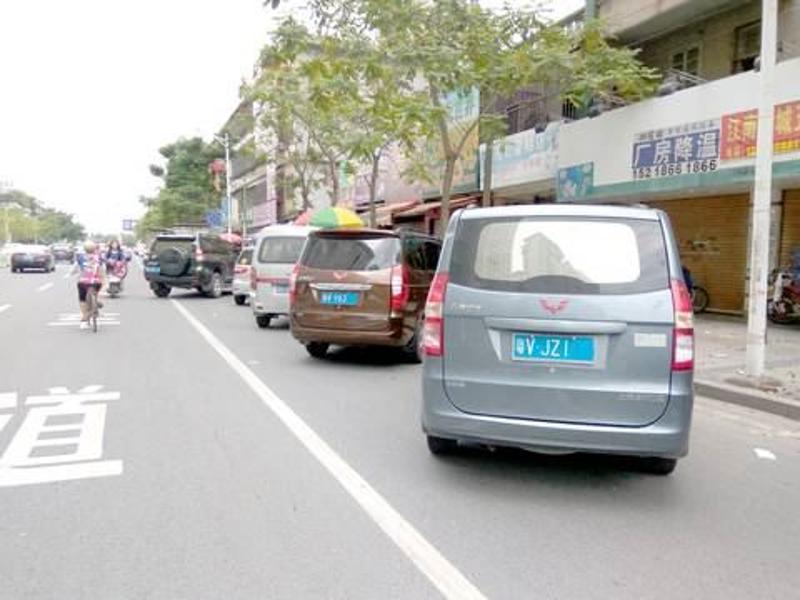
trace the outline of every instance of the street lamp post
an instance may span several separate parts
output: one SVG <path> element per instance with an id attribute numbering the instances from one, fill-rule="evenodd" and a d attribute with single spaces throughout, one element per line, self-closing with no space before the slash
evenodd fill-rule
<path id="1" fill-rule="evenodd" d="M 232 234 L 232 198 L 230 188 L 231 171 L 230 152 L 230 143 L 229 134 L 226 132 L 223 136 L 215 135 L 215 139 L 222 145 L 225 151 L 225 162 L 226 184 L 226 200 L 228 217 L 227 220 L 227 230 L 228 234 Z"/>

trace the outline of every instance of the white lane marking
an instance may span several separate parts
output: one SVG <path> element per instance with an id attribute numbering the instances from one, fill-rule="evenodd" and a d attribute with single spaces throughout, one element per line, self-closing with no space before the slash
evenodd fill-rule
<path id="1" fill-rule="evenodd" d="M 772 460 L 776 460 L 776 455 L 770 451 L 762 448 L 754 448 L 754 452 L 757 457 L 761 459 Z"/>
<path id="2" fill-rule="evenodd" d="M 49 282 L 42 285 L 38 288 L 37 289 L 38 292 L 43 292 L 53 287 L 54 283 L 53 282 Z"/>
<path id="3" fill-rule="evenodd" d="M 94 394 L 100 391 L 103 387 L 103 385 L 91 384 L 93 385 L 88 385 L 79 390 L 79 394 Z"/>
<path id="4" fill-rule="evenodd" d="M 172 299 L 173 305 L 206 341 L 237 374 L 300 442 L 342 486 L 367 514 L 446 598 L 485 600 L 485 596 L 384 498 L 342 458 L 333 449 L 207 328 L 176 300 Z"/>
<path id="5" fill-rule="evenodd" d="M 0 393 L 0 408 L 5 410 L 12 409 L 10 410 L 16 409 L 18 400 L 18 394 L 15 392 L 8 392 L 4 393 Z"/>
<path id="6" fill-rule="evenodd" d="M 66 272 L 63 278 L 65 279 L 69 279 L 72 275 L 72 271 L 70 268 L 70 270 Z"/>
<path id="7" fill-rule="evenodd" d="M 7 424 L 11 419 L 13 415 L 9 414 L 0 414 L 0 432 L 3 432 L 2 431 Z"/>
<path id="8" fill-rule="evenodd" d="M 123 464 L 121 460 L 101 460 L 99 461 L 59 465 L 41 466 L 36 468 L 20 469 L 6 469 L 0 470 L 0 487 L 6 487 L 82 479 L 104 477 L 121 475 L 123 471 Z"/>
<path id="9" fill-rule="evenodd" d="M 68 388 L 59 386 L 60 387 L 54 387 L 48 388 L 48 390 L 49 394 L 53 395 L 60 394 L 66 394 L 70 393 Z"/>
<path id="10" fill-rule="evenodd" d="M 1 313 L 11 308 L 11 306 L 10 304 L 6 304 L 4 305 L 0 305 L 0 313 Z"/>
<path id="11" fill-rule="evenodd" d="M 48 322 L 46 326 L 55 327 L 76 327 L 79 325 L 79 321 L 72 322 L 66 321 L 61 321 L 59 322 Z M 98 326 L 117 326 L 121 324 L 120 322 L 108 320 L 101 317 L 98 320 Z"/>

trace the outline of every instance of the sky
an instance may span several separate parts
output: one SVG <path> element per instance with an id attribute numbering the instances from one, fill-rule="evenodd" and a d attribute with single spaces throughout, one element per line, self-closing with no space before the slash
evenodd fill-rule
<path id="1" fill-rule="evenodd" d="M 249 74 L 277 16 L 288 13 L 290 6 L 280 9 L 277 15 L 258 0 L 0 0 L 0 180 L 33 195 L 47 205 L 71 213 L 92 232 L 119 233 L 123 219 L 135 219 L 144 212 L 138 197 L 153 194 L 159 181 L 149 174 L 148 165 L 159 161 L 158 148 L 180 136 L 201 136 L 209 140 L 237 106 L 239 83 Z M 558 17 L 582 6 L 582 0 L 551 0 L 553 16 Z M 503 4 L 499 0 L 487 0 L 487 4 Z"/>

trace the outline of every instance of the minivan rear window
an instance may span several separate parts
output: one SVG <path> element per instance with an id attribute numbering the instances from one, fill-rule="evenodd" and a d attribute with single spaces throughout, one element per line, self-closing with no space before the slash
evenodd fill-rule
<path id="1" fill-rule="evenodd" d="M 343 237 L 311 236 L 302 260 L 302 264 L 311 268 L 329 270 L 343 270 L 366 271 L 379 270 L 389 268 L 399 262 L 400 242 L 396 237 Z"/>
<path id="2" fill-rule="evenodd" d="M 261 243 L 258 256 L 261 263 L 288 264 L 292 264 L 296 263 L 302 251 L 305 242 L 305 238 L 301 236 L 288 236 L 282 237 L 274 236 L 264 237 Z"/>
<path id="3" fill-rule="evenodd" d="M 460 223 L 454 244 L 450 278 L 453 283 L 488 290 L 537 293 L 612 294 L 640 293 L 668 288 L 668 270 L 665 243 L 659 222 L 632 219 L 552 218 L 469 219 Z"/>

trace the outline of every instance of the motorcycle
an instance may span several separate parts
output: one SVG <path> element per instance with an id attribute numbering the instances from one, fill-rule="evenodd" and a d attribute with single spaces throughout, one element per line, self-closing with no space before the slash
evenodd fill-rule
<path id="1" fill-rule="evenodd" d="M 107 265 L 108 279 L 108 293 L 110 297 L 115 298 L 122 292 L 123 286 L 123 281 L 127 274 L 127 265 L 126 261 L 116 261 Z"/>
<path id="2" fill-rule="evenodd" d="M 781 324 L 800 323 L 800 279 L 794 278 L 790 272 L 786 270 L 776 270 L 774 277 L 772 298 L 768 300 L 767 309 L 767 315 L 770 321 L 777 324 Z"/>

